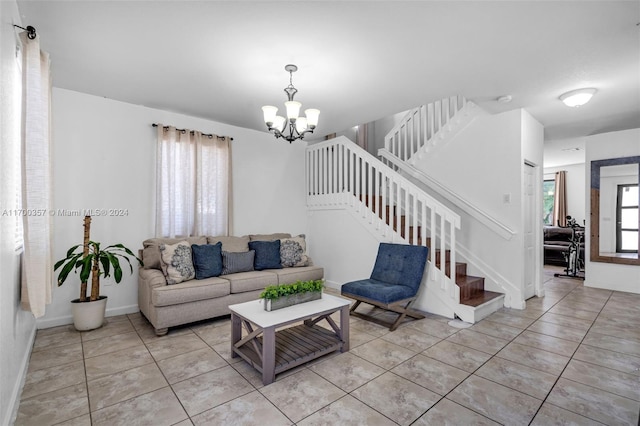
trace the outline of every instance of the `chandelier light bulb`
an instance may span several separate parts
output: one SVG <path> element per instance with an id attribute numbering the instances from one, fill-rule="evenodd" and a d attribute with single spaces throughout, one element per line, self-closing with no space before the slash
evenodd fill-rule
<path id="1" fill-rule="evenodd" d="M 563 93 L 559 98 L 564 104 L 570 107 L 579 107 L 589 102 L 592 97 L 597 91 L 595 88 L 585 88 Z"/>
<path id="2" fill-rule="evenodd" d="M 264 118 L 265 123 L 267 123 L 267 125 L 271 125 L 274 123 L 278 108 L 274 106 L 270 106 L 268 105 L 262 107 Z"/>
<path id="3" fill-rule="evenodd" d="M 305 112 L 306 117 L 309 128 L 313 129 L 317 126 L 320 112 L 318 109 L 306 109 Z"/>
<path id="4" fill-rule="evenodd" d="M 271 126 L 279 132 L 283 131 L 285 127 L 286 121 L 285 117 L 281 116 L 276 116 L 274 119 L 273 126 Z"/>
<path id="5" fill-rule="evenodd" d="M 296 129 L 298 133 L 300 133 L 304 132 L 307 128 L 307 118 L 303 117 L 298 117 L 296 121 Z"/>
<path id="6" fill-rule="evenodd" d="M 288 101 L 284 103 L 286 108 L 287 113 L 287 117 L 290 121 L 295 122 L 299 115 L 300 110 L 302 105 L 300 102 L 294 101 Z"/>

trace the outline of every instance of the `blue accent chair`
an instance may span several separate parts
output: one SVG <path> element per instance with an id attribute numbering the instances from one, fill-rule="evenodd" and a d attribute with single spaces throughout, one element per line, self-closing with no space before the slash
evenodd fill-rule
<path id="1" fill-rule="evenodd" d="M 357 300 L 350 309 L 350 314 L 389 327 L 390 331 L 394 331 L 401 323 L 406 315 L 419 320 L 425 316 L 408 308 L 416 297 L 423 275 L 427 259 L 428 247 L 386 243 L 380 243 L 374 267 L 370 278 L 346 283 L 341 288 L 341 295 Z M 356 312 L 356 308 L 363 302 L 400 314 L 394 323 L 389 323 L 377 317 Z"/>

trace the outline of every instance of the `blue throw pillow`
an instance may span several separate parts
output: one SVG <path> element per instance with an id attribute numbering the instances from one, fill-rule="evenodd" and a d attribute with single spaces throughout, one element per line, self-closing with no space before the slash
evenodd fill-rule
<path id="1" fill-rule="evenodd" d="M 211 277 L 215 277 L 221 275 L 223 267 L 222 256 L 222 243 L 218 242 L 217 244 L 195 245 L 191 245 L 193 263 L 195 270 L 195 279 L 203 279 Z"/>
<path id="2" fill-rule="evenodd" d="M 255 251 L 254 268 L 255 270 L 274 269 L 282 269 L 280 251 L 280 240 L 276 240 L 274 241 L 250 241 L 249 244 L 250 249 Z"/>

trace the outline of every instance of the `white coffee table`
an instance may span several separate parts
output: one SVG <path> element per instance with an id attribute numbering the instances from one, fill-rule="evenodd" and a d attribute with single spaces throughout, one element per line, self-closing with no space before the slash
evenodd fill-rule
<path id="1" fill-rule="evenodd" d="M 275 375 L 336 350 L 343 352 L 349 351 L 349 300 L 323 293 L 320 299 L 269 312 L 264 310 L 262 299 L 229 306 L 231 313 L 232 332 L 231 345 L 231 357 L 240 356 L 262 373 L 263 385 L 271 384 L 275 379 Z M 340 326 L 337 325 L 330 315 L 340 310 Z M 332 331 L 316 324 L 324 319 L 330 324 Z M 243 325 L 248 334 L 242 338 Z M 304 322 L 299 325 L 289 326 L 299 322 Z"/>

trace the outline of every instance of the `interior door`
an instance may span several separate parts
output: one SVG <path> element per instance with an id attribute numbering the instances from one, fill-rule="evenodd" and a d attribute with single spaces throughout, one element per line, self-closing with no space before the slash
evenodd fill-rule
<path id="1" fill-rule="evenodd" d="M 536 261 L 535 238 L 534 229 L 535 231 L 535 222 L 538 218 L 535 209 L 535 168 L 525 162 L 524 173 L 524 192 L 523 196 L 524 204 L 524 257 L 524 298 L 525 300 L 535 295 L 535 267 Z"/>

